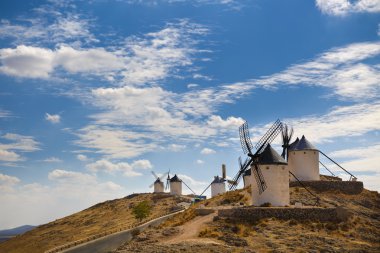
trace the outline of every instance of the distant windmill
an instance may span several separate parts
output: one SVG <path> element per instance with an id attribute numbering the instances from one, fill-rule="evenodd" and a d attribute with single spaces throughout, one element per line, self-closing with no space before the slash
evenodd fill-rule
<path id="1" fill-rule="evenodd" d="M 160 177 L 153 171 L 151 171 L 152 175 L 157 179 L 149 186 L 150 188 L 154 186 L 154 193 L 164 192 L 164 184 L 162 180 L 166 177 L 166 173 L 167 174 L 170 172 L 165 173 Z"/>
<path id="2" fill-rule="evenodd" d="M 283 158 L 287 160 L 288 156 L 288 151 L 290 147 L 290 142 L 292 138 L 294 132 L 292 127 L 289 128 L 286 124 L 282 124 L 282 129 L 281 133 L 282 137 L 282 144 L 283 150 L 281 155 Z"/>
<path id="3" fill-rule="evenodd" d="M 256 152 L 253 154 L 252 152 L 253 146 L 251 142 L 249 134 L 248 123 L 244 122 L 239 128 L 240 139 L 242 148 L 244 153 L 248 155 L 248 161 L 243 164 L 239 161 L 240 168 L 238 172 L 235 176 L 233 180 L 234 183 L 229 185 L 230 190 L 235 190 L 242 176 L 246 170 L 251 169 L 250 165 L 253 165 L 252 171 L 254 175 L 260 194 L 266 190 L 267 186 L 259 166 L 259 159 L 262 152 L 263 152 L 267 145 L 271 143 L 277 136 L 282 129 L 282 123 L 278 118 L 271 127 L 262 137 L 256 145 L 255 144 Z"/>

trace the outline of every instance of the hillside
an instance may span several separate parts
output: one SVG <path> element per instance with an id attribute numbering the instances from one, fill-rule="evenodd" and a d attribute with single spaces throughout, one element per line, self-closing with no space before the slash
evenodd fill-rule
<path id="1" fill-rule="evenodd" d="M 80 212 L 74 214 L 37 227 L 34 229 L 4 242 L 0 243 L 0 252 L 14 253 L 29 252 L 38 253 L 66 243 L 81 239 L 107 231 L 125 227 L 137 222 L 132 213 L 132 209 L 134 205 L 143 201 L 148 201 L 152 207 L 150 217 L 162 215 L 172 210 L 177 206 L 177 203 L 190 200 L 180 197 L 175 197 L 168 194 L 133 194 L 124 198 L 112 200 L 97 204 Z"/>
<path id="2" fill-rule="evenodd" d="M 320 205 L 324 207 L 344 206 L 350 210 L 353 214 L 348 221 L 339 223 L 327 222 L 317 222 L 313 221 L 299 222 L 295 220 L 287 220 L 265 219 L 255 222 L 232 222 L 218 218 L 216 213 L 198 217 L 195 210 L 200 204 L 192 207 L 185 212 L 177 215 L 157 228 L 146 230 L 134 238 L 131 242 L 127 242 L 113 253 L 142 252 L 249 252 L 375 252 L 380 252 L 380 193 L 365 190 L 357 195 L 347 195 L 334 191 L 319 193 Z M 206 201 L 201 204 L 207 207 L 218 206 L 220 207 L 231 205 L 248 204 L 248 189 L 228 193 Z M 315 202 L 303 188 L 291 188 L 291 203 L 300 202 L 312 204 Z"/>

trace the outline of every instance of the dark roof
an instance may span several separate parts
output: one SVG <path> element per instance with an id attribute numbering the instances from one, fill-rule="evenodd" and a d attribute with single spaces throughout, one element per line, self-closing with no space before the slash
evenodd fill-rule
<path id="1" fill-rule="evenodd" d="M 259 160 L 259 164 L 285 164 L 286 166 L 287 162 L 271 147 L 271 146 L 269 143 L 261 154 L 260 153 Z"/>
<path id="2" fill-rule="evenodd" d="M 224 183 L 225 181 L 226 180 L 218 176 L 215 176 L 214 179 L 211 184 L 220 183 Z"/>
<path id="3" fill-rule="evenodd" d="M 317 150 L 317 148 L 312 145 L 305 137 L 304 134 L 297 144 L 294 150 Z"/>
<path id="4" fill-rule="evenodd" d="M 248 169 L 244 172 L 244 176 L 250 176 L 251 174 L 251 169 Z"/>
<path id="5" fill-rule="evenodd" d="M 170 182 L 182 182 L 178 177 L 176 174 L 170 179 Z"/>
<path id="6" fill-rule="evenodd" d="M 159 179 L 161 178 L 157 178 L 154 183 L 154 184 L 158 183 L 162 183 L 163 182 Z"/>
<path id="7" fill-rule="evenodd" d="M 294 150 L 299 141 L 299 140 L 298 136 L 294 142 L 290 144 L 288 149 L 289 151 Z"/>

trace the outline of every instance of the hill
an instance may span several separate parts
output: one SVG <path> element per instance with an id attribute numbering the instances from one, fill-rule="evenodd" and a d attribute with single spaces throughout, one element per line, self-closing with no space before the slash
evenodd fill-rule
<path id="1" fill-rule="evenodd" d="M 97 204 L 89 208 L 74 214 L 37 227 L 23 234 L 6 241 L 0 243 L 0 252 L 15 253 L 28 252 L 39 253 L 66 243 L 81 239 L 111 230 L 122 228 L 137 222 L 132 212 L 133 207 L 138 203 L 144 201 L 148 201 L 152 208 L 149 217 L 162 215 L 176 208 L 178 202 L 189 201 L 189 198 L 172 196 L 168 194 L 146 194 L 133 194 L 126 197 Z"/>
<path id="2" fill-rule="evenodd" d="M 26 232 L 36 227 L 34 226 L 29 225 L 25 225 L 23 226 L 22 226 L 10 229 L 4 230 L 0 230 L 0 242 L 7 240 L 15 236 Z"/>
<path id="3" fill-rule="evenodd" d="M 361 193 L 356 195 L 347 195 L 337 191 L 329 191 L 318 194 L 321 199 L 320 206 L 325 207 L 344 206 L 353 214 L 346 222 L 330 222 L 286 220 L 279 220 L 272 218 L 263 219 L 255 222 L 234 222 L 219 218 L 215 212 L 204 216 L 196 216 L 196 208 L 202 206 L 224 208 L 232 205 L 237 206 L 249 203 L 248 190 L 244 189 L 228 193 L 208 200 L 190 208 L 183 213 L 177 215 L 163 224 L 159 227 L 146 230 L 137 236 L 132 241 L 124 243 L 115 253 L 140 252 L 228 252 L 380 252 L 380 193 L 365 190 Z M 291 203 L 300 202 L 312 204 L 315 202 L 303 188 L 293 187 L 291 191 Z"/>

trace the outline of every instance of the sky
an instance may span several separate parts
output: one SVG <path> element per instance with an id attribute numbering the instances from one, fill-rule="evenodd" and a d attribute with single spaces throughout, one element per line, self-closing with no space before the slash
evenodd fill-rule
<path id="1" fill-rule="evenodd" d="M 220 175 L 222 163 L 227 164 L 227 175 L 233 178 L 238 169 L 238 156 L 244 156 L 239 143 L 238 127 L 246 120 L 249 124 L 251 139 L 255 144 L 277 118 L 292 127 L 299 138 L 303 135 L 319 149 L 330 156 L 364 183 L 365 188 L 380 191 L 380 24 L 380 2 L 376 0 L 289 0 L 106 0 L 76 1 L 42 0 L 18 1 L 2 0 L 0 7 L 0 230 L 26 224 L 42 224 L 84 209 L 99 202 L 122 197 L 132 193 L 153 191 L 149 186 L 155 179 L 151 174 L 151 170 L 160 175 L 168 171 L 175 173 L 199 195 L 216 175 Z M 335 174 L 347 179 L 347 175 L 330 162 L 320 158 Z M 280 137 L 273 141 L 273 147 L 281 154 Z M 330 174 L 322 168 L 321 174 Z"/>

